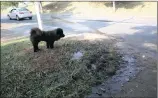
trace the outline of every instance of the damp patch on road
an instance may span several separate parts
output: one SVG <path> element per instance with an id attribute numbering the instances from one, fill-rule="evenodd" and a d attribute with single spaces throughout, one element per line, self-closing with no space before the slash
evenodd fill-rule
<path id="1" fill-rule="evenodd" d="M 127 82 L 128 82 L 136 76 L 140 70 L 144 69 L 139 67 L 138 67 L 135 65 L 136 61 L 137 60 L 133 57 L 129 55 L 125 55 L 121 58 L 124 60 L 124 63 L 120 65 L 119 71 L 118 69 L 116 72 L 116 74 L 111 77 L 110 77 L 106 80 L 100 85 L 93 87 L 92 88 L 92 94 L 87 97 L 88 98 L 92 98 L 92 96 L 95 97 L 93 96 L 98 97 L 100 96 L 105 97 L 113 97 L 111 96 L 115 94 L 120 91 L 121 91 L 121 87 L 123 87 L 123 85 Z"/>

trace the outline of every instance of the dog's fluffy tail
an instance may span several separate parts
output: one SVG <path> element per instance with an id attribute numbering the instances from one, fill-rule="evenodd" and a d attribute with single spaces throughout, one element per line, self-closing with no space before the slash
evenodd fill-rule
<path id="1" fill-rule="evenodd" d="M 38 28 L 32 28 L 30 32 L 30 34 L 31 36 L 36 35 L 41 35 L 42 33 L 42 31 Z"/>

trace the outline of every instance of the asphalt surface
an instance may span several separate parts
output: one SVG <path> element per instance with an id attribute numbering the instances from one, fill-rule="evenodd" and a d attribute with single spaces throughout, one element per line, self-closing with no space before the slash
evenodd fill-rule
<path id="1" fill-rule="evenodd" d="M 127 52 L 129 51 L 129 47 L 131 48 L 133 52 L 137 53 L 139 52 L 142 57 L 149 57 L 155 60 L 157 59 L 157 44 L 156 46 L 157 38 L 157 18 L 155 17 L 143 17 L 127 16 L 121 17 L 117 16 L 109 17 L 99 17 L 89 18 L 79 17 L 75 17 L 71 15 L 57 15 L 43 14 L 42 16 L 43 26 L 44 30 L 50 30 L 58 27 L 63 28 L 65 35 L 68 36 L 87 33 L 100 33 L 105 34 L 110 37 L 114 37 L 114 38 L 119 40 L 118 44 L 117 45 Z M 155 64 L 154 68 L 153 65 L 150 69 L 146 69 L 136 77 L 136 79 L 125 84 L 127 85 L 121 88 L 128 91 L 119 92 L 117 95 L 131 96 L 135 94 L 138 96 L 142 96 L 146 95 L 145 97 L 151 94 L 152 97 L 156 97 L 157 90 L 154 88 L 157 84 L 155 80 L 156 80 L 156 74 L 155 69 L 157 69 Z M 20 37 L 29 36 L 29 32 L 32 27 L 38 27 L 36 16 L 34 16 L 32 20 L 26 19 L 20 21 L 14 20 L 9 20 L 5 15 L 3 16 L 2 14 L 1 19 L 1 42 L 6 42 L 4 41 L 18 37 Z M 140 86 L 141 84 L 140 88 L 136 87 L 134 91 L 132 93 L 131 90 L 134 86 L 139 84 Z M 143 81 L 144 85 L 137 82 L 135 81 L 139 80 Z M 147 91 L 140 91 L 140 89 L 144 89 Z M 147 75 L 147 79 L 142 77 Z M 151 66 L 149 65 L 151 64 L 147 63 L 148 67 Z M 149 89 L 149 88 L 153 88 L 154 89 Z M 145 86 L 148 85 L 150 86 Z"/>
<path id="2" fill-rule="evenodd" d="M 156 37 L 157 29 L 157 21 L 156 17 L 136 17 L 132 16 L 116 17 L 99 17 L 89 18 L 79 17 L 75 17 L 71 15 L 57 15 L 43 14 L 42 16 L 43 26 L 44 30 L 51 30 L 58 27 L 63 28 L 66 35 L 73 35 L 85 33 L 96 33 L 96 31 L 106 34 L 110 36 L 114 36 L 119 37 L 131 44 L 136 45 L 140 47 L 151 51 L 155 51 L 156 49 L 156 43 L 157 35 Z M 29 32 L 32 27 L 38 27 L 36 16 L 34 16 L 32 20 L 26 19 L 20 21 L 14 20 L 9 20 L 7 16 L 3 15 L 1 15 L 1 25 L 3 26 L 0 28 L 4 31 L 8 30 L 12 32 L 10 37 L 8 33 L 2 33 L 1 37 L 3 41 L 3 39 L 8 39 L 14 37 L 28 36 Z M 13 35 L 15 34 L 16 36 Z"/>

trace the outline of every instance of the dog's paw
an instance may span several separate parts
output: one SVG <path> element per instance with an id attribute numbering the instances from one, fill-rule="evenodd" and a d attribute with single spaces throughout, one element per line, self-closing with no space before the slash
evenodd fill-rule
<path id="1" fill-rule="evenodd" d="M 36 50 L 34 50 L 34 52 L 39 52 Z"/>
<path id="2" fill-rule="evenodd" d="M 39 51 L 42 49 L 37 49 Z"/>
<path id="3" fill-rule="evenodd" d="M 40 49 L 36 49 L 38 50 L 34 50 L 34 52 L 37 52 L 42 50 Z"/>

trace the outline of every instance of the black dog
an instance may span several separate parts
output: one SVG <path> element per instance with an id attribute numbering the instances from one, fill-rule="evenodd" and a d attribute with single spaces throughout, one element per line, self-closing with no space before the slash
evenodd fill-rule
<path id="1" fill-rule="evenodd" d="M 38 28 L 32 28 L 30 34 L 30 39 L 33 45 L 34 51 L 35 52 L 39 51 L 40 49 L 38 47 L 38 43 L 41 41 L 45 41 L 47 45 L 47 48 L 53 48 L 54 46 L 54 42 L 65 36 L 63 33 L 63 30 L 60 28 L 54 29 L 56 30 L 47 31 L 43 31 Z"/>

